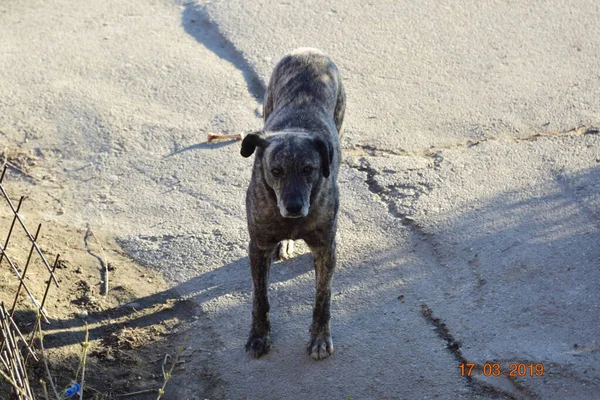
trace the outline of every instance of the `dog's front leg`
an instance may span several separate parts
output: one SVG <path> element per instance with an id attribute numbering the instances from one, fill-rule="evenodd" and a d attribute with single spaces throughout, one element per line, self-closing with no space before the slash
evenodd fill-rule
<path id="1" fill-rule="evenodd" d="M 246 346 L 246 350 L 254 357 L 259 357 L 264 354 L 268 353 L 271 347 L 270 332 L 269 310 L 268 293 L 267 294 L 269 272 L 274 248 L 267 251 L 259 249 L 252 240 L 249 247 L 249 257 L 254 290 L 253 297 L 252 326 Z"/>
<path id="2" fill-rule="evenodd" d="M 311 339 L 307 349 L 309 354 L 313 359 L 318 360 L 326 358 L 334 352 L 334 346 L 331 338 L 330 323 L 331 284 L 336 262 L 336 251 L 335 240 L 330 245 L 322 247 L 310 247 L 315 260 L 316 286 L 316 295 L 313 313 L 313 319 L 310 330 L 311 335 Z"/>

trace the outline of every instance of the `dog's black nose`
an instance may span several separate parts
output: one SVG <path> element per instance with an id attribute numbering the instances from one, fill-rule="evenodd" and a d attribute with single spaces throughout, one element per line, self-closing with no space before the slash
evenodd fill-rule
<path id="1" fill-rule="evenodd" d="M 286 205 L 286 209 L 289 214 L 296 215 L 301 213 L 303 205 L 302 202 L 298 201 L 295 201 L 291 202 Z"/>

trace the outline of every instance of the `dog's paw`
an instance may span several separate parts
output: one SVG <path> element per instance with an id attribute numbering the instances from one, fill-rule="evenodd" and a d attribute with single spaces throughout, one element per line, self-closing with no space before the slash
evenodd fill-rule
<path id="1" fill-rule="evenodd" d="M 257 358 L 263 355 L 268 353 L 271 348 L 271 341 L 269 336 L 261 337 L 253 337 L 251 336 L 248 340 L 246 346 L 246 351 L 249 352 L 252 357 Z"/>
<path id="2" fill-rule="evenodd" d="M 292 240 L 284 240 L 279 243 L 277 251 L 279 261 L 280 260 L 285 260 L 293 257 L 294 255 L 294 241 Z"/>
<path id="3" fill-rule="evenodd" d="M 312 359 L 317 360 L 321 360 L 326 358 L 333 354 L 334 348 L 332 340 L 330 336 L 326 337 L 313 337 L 310 342 L 307 348 L 308 353 Z"/>

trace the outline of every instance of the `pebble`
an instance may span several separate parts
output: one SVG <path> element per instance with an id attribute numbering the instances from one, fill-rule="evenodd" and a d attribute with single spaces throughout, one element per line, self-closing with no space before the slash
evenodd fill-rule
<path id="1" fill-rule="evenodd" d="M 82 310 L 84 311 L 80 311 L 77 313 L 77 317 L 83 319 L 87 318 L 89 314 L 87 310 Z"/>

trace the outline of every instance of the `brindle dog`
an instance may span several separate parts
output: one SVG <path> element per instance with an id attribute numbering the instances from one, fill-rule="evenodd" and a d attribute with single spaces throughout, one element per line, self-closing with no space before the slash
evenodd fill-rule
<path id="1" fill-rule="evenodd" d="M 271 349 L 268 293 L 268 278 L 272 258 L 280 241 L 303 239 L 312 251 L 316 276 L 316 296 L 310 333 L 311 337 L 307 351 L 314 360 L 326 359 L 334 350 L 330 328 L 331 283 L 336 261 L 336 232 L 339 201 L 337 178 L 341 159 L 340 138 L 345 109 L 345 94 L 340 73 L 329 57 L 315 49 L 298 49 L 283 58 L 274 69 L 264 99 L 264 127 L 262 131 L 249 134 L 242 141 L 241 156 L 248 157 L 256 152 L 251 181 L 248 188 L 246 202 L 248 226 L 250 235 L 249 256 L 254 287 L 253 298 L 252 325 L 246 349 L 254 357 L 259 357 Z"/>

